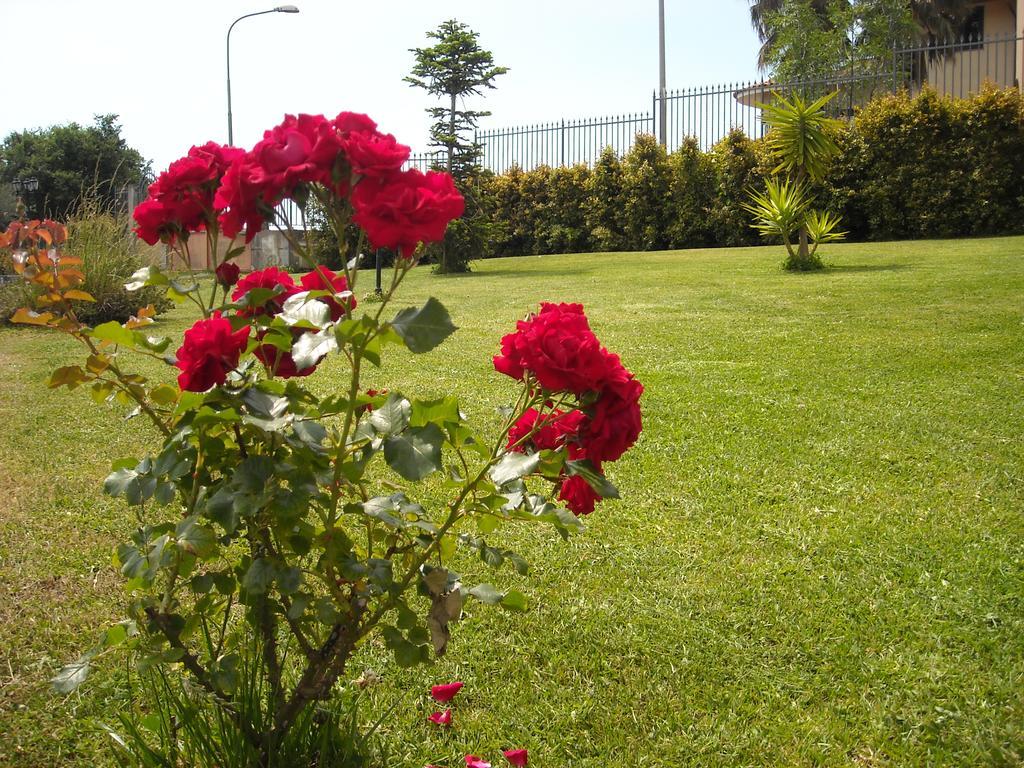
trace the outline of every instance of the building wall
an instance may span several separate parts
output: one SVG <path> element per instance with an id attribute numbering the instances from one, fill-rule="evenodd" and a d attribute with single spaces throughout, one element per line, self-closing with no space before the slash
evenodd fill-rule
<path id="1" fill-rule="evenodd" d="M 190 258 L 192 269 L 200 271 L 210 271 L 213 267 L 213 261 L 205 233 L 195 233 L 188 239 L 188 254 Z M 244 246 L 243 252 L 231 260 L 244 271 L 249 271 L 253 268 L 251 244 Z M 167 249 L 165 260 L 166 268 L 170 270 L 187 269 L 189 265 L 185 264 L 175 251 Z M 216 250 L 218 259 L 223 260 L 224 256 L 232 246 L 231 240 L 221 237 Z M 236 248 L 242 244 L 240 236 L 232 245 Z"/>
<path id="2" fill-rule="evenodd" d="M 1012 1 L 1018 6 L 1024 6 L 1024 0 L 990 0 L 985 3 L 984 35 L 986 39 L 999 38 L 976 48 L 930 62 L 927 68 L 927 82 L 942 95 L 963 98 L 978 93 L 987 81 L 1001 87 L 1012 87 L 1021 83 L 1021 45 L 1012 39 L 1018 32 L 1020 13 L 1015 13 Z"/>

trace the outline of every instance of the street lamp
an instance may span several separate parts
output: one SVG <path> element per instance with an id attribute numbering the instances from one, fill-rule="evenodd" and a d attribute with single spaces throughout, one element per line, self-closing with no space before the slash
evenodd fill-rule
<path id="1" fill-rule="evenodd" d="M 659 116 L 659 139 L 662 146 L 667 146 L 667 101 L 666 78 L 665 35 L 665 5 L 664 0 L 659 0 Z"/>
<path id="2" fill-rule="evenodd" d="M 38 178 L 33 177 L 22 178 L 14 179 L 11 184 L 16 193 L 16 211 L 19 219 L 24 217 L 27 213 L 27 209 L 24 203 L 23 198 L 25 192 L 34 192 L 38 190 L 39 186 Z"/>
<path id="3" fill-rule="evenodd" d="M 231 101 L 230 58 L 230 39 L 231 31 L 238 22 L 246 18 L 272 13 L 285 13 L 292 14 L 299 13 L 299 9 L 293 5 L 284 5 L 267 10 L 244 15 L 235 20 L 230 26 L 227 33 L 226 53 L 227 55 L 227 93 L 228 115 L 228 144 L 233 146 L 233 133 Z"/>

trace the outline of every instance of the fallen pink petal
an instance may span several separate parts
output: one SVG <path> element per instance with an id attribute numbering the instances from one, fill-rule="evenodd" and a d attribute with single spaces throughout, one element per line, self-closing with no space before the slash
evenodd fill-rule
<path id="1" fill-rule="evenodd" d="M 467 768 L 492 768 L 491 763 L 487 762 L 481 758 L 473 755 L 466 755 L 465 758 Z"/>
<path id="2" fill-rule="evenodd" d="M 446 703 L 452 700 L 458 693 L 464 685 L 462 682 L 453 682 L 448 684 L 436 685 L 431 688 L 431 696 L 437 701 L 441 703 Z"/>
<path id="3" fill-rule="evenodd" d="M 430 721 L 438 725 L 446 726 L 450 726 L 452 721 L 452 710 L 445 710 L 443 711 L 437 711 L 432 713 L 428 718 Z"/>
<path id="4" fill-rule="evenodd" d="M 505 757 L 511 765 L 520 768 L 528 765 L 528 753 L 526 749 L 518 749 L 505 751 L 503 753 Z"/>

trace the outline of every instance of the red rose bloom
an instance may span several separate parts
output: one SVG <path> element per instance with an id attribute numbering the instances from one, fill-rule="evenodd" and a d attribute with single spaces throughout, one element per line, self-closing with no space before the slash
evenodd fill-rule
<path id="1" fill-rule="evenodd" d="M 494 358 L 494 369 L 513 378 L 522 379 L 526 370 L 533 374 L 542 388 L 553 391 L 563 391 L 581 395 L 586 392 L 598 390 L 605 375 L 608 363 L 596 337 L 591 331 L 581 305 L 542 303 L 540 313 L 527 320 L 517 322 L 517 332 L 505 336 L 501 341 L 502 353 Z"/>
<path id="2" fill-rule="evenodd" d="M 431 171 L 425 174 L 414 169 L 382 177 L 369 176 L 361 180 L 352 193 L 352 202 L 355 213 L 352 220 L 365 230 L 372 247 L 396 250 L 405 258 L 411 257 L 420 242 L 436 242 L 443 239 L 448 223 L 463 214 L 465 202 L 448 174 Z"/>
<path id="3" fill-rule="evenodd" d="M 222 178 L 232 163 L 245 153 L 241 150 L 210 142 L 201 146 L 193 146 L 185 157 L 173 162 L 149 188 L 149 198 L 137 207 L 133 215 L 139 226 L 135 230 L 139 237 L 152 245 L 159 241 L 172 242 L 179 236 L 202 230 L 216 221 L 218 213 L 215 207 L 215 193 Z"/>
<path id="4" fill-rule="evenodd" d="M 642 431 L 641 414 L 639 400 L 644 390 L 643 386 L 622 368 L 629 378 L 623 383 L 617 384 L 602 392 L 592 408 L 592 416 L 581 434 L 581 439 L 589 456 L 597 461 L 615 461 L 634 444 Z"/>
<path id="5" fill-rule="evenodd" d="M 232 301 L 237 302 L 243 301 L 247 293 L 256 288 L 271 290 L 276 293 L 257 306 L 240 310 L 242 316 L 275 315 L 281 312 L 285 300 L 299 290 L 289 274 L 276 267 L 269 267 L 249 274 L 239 280 L 232 295 Z"/>
<path id="6" fill-rule="evenodd" d="M 253 354 L 260 362 L 264 364 L 272 376 L 282 378 L 304 377 L 313 373 L 317 369 L 315 364 L 301 370 L 297 369 L 295 362 L 291 354 L 269 344 L 262 344 L 254 349 Z"/>
<path id="7" fill-rule="evenodd" d="M 344 135 L 353 132 L 365 132 L 369 133 L 376 132 L 377 128 L 377 124 L 365 114 L 343 111 L 332 121 L 332 125 L 340 132 Z"/>
<path id="8" fill-rule="evenodd" d="M 248 326 L 232 332 L 230 322 L 219 313 L 215 312 L 210 318 L 197 321 L 184 335 L 183 344 L 177 351 L 177 367 L 183 372 L 177 377 L 181 390 L 203 392 L 226 381 L 227 374 L 237 366 L 242 352 L 246 346 L 250 330 Z"/>
<path id="9" fill-rule="evenodd" d="M 240 274 L 240 269 L 237 264 L 230 262 L 223 262 L 215 269 L 215 276 L 218 283 L 227 289 L 238 282 Z"/>
<path id="10" fill-rule="evenodd" d="M 537 422 L 540 415 L 537 410 L 531 408 L 525 412 L 509 431 L 507 450 L 524 452 L 527 444 L 520 442 L 535 429 L 537 430 L 528 441 L 536 450 L 557 450 L 576 438 L 586 419 L 585 413 L 578 410 L 567 412 L 557 411 L 546 415 L 538 429 Z"/>
<path id="11" fill-rule="evenodd" d="M 562 481 L 559 492 L 559 499 L 565 502 L 567 508 L 577 516 L 591 514 L 594 510 L 596 504 L 601 498 L 582 476 L 575 475 L 567 477 Z"/>
<path id="12" fill-rule="evenodd" d="M 343 275 L 337 275 L 325 267 L 321 266 L 301 278 L 301 287 L 307 291 L 324 290 L 337 294 L 348 292 L 347 278 Z M 358 302 L 353 294 L 340 302 L 332 296 L 322 297 L 318 300 L 325 302 L 330 307 L 332 320 L 336 321 L 346 314 L 346 306 L 349 312 L 356 308 Z"/>
<path id="13" fill-rule="evenodd" d="M 410 154 L 410 147 L 398 143 L 394 136 L 373 131 L 369 132 L 360 131 L 351 133 L 343 143 L 352 171 L 363 176 L 386 176 L 399 172 Z"/>

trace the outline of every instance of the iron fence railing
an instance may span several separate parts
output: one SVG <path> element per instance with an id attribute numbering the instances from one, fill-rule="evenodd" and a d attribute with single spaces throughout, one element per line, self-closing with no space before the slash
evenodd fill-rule
<path id="1" fill-rule="evenodd" d="M 421 171 L 441 169 L 445 166 L 447 157 L 445 151 L 439 150 L 432 152 L 427 152 L 411 155 L 404 165 L 404 169 L 414 168 Z"/>
<path id="2" fill-rule="evenodd" d="M 477 131 L 475 139 L 482 149 L 481 166 L 499 174 L 514 166 L 527 170 L 541 166 L 593 165 L 606 146 L 621 155 L 629 151 L 639 133 L 655 134 L 670 152 L 688 138 L 694 138 L 705 151 L 737 128 L 756 139 L 766 132 L 758 105 L 768 102 L 777 94 L 799 94 L 811 99 L 837 90 L 829 108 L 833 116 L 848 118 L 875 97 L 904 90 L 914 94 L 929 86 L 942 96 L 963 98 L 979 92 L 987 81 L 1001 87 L 1019 86 L 1021 36 L 1012 34 L 924 44 L 893 49 L 890 56 L 853 60 L 833 76 L 794 82 L 752 81 L 674 90 L 652 96 L 649 110 L 619 116 L 561 120 L 547 123 Z M 440 153 L 427 153 L 411 156 L 406 167 L 431 168 Z M 666 122 L 663 131 L 657 122 L 662 101 L 665 106 Z"/>
<path id="3" fill-rule="evenodd" d="M 566 166 L 581 163 L 592 165 L 607 146 L 621 155 L 631 149 L 638 133 L 653 133 L 655 127 L 653 113 L 634 113 L 624 115 L 570 120 L 504 129 L 478 131 L 474 140 L 481 146 L 483 166 L 496 173 L 503 173 L 514 165 L 527 169 L 541 165 Z"/>

